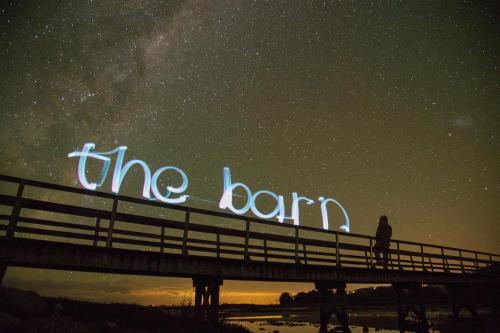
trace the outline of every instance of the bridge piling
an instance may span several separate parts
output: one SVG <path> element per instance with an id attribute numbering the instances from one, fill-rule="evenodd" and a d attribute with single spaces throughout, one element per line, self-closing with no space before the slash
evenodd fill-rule
<path id="1" fill-rule="evenodd" d="M 332 314 L 335 314 L 342 327 L 342 333 L 351 333 L 350 329 L 348 325 L 348 315 L 345 307 L 346 283 L 342 282 L 319 281 L 315 283 L 315 287 L 320 294 L 321 299 L 320 312 L 320 333 L 327 333 L 328 323 Z M 332 298 L 331 296 L 330 290 L 335 290 Z"/>
<path id="2" fill-rule="evenodd" d="M 469 311 L 473 318 L 478 318 L 477 306 L 474 300 L 473 294 L 474 290 L 470 285 L 452 284 L 448 284 L 447 288 L 449 292 L 451 300 L 452 311 L 453 317 L 455 320 L 459 319 L 461 310 L 465 308 Z"/>
<path id="3" fill-rule="evenodd" d="M 0 264 L 0 287 L 3 283 L 3 279 L 6 273 L 7 267 L 8 266 L 4 264 Z"/>
<path id="4" fill-rule="evenodd" d="M 220 286 L 222 285 L 223 281 L 217 277 L 193 277 L 193 286 L 195 289 L 195 306 L 194 313 L 196 319 L 203 320 L 207 319 L 214 322 L 218 321 L 219 301 Z"/>
<path id="5" fill-rule="evenodd" d="M 417 323 L 416 332 L 420 332 L 424 333 L 428 332 L 429 327 L 426 316 L 424 303 L 423 301 L 421 284 L 417 283 L 396 283 L 392 285 L 396 291 L 397 299 L 398 325 L 401 333 L 403 333 L 410 328 L 406 323 L 406 319 L 411 310 L 416 316 L 418 321 Z"/>

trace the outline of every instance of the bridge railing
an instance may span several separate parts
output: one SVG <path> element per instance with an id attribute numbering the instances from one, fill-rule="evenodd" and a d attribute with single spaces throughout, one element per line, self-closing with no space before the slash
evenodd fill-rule
<path id="1" fill-rule="evenodd" d="M 321 265 L 339 268 L 380 269 L 473 274 L 481 273 L 488 274 L 499 268 L 500 256 L 495 254 L 443 246 L 397 240 L 391 240 L 390 249 L 386 251 L 387 265 L 376 261 L 376 237 L 278 223 L 260 219 L 152 201 L 13 177 L 0 175 L 0 188 L 7 187 L 7 183 L 18 188 L 11 188 L 11 194 L 0 194 L 0 236 L 4 239 L 25 238 L 111 248 L 121 248 L 172 254 L 205 256 L 215 258 L 229 258 L 254 261 L 308 265 Z"/>

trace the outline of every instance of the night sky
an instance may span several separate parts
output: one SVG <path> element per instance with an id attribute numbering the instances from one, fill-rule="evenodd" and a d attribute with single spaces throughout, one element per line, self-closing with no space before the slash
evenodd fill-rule
<path id="1" fill-rule="evenodd" d="M 77 181 L 77 161 L 66 156 L 87 142 L 95 142 L 97 151 L 108 151 L 122 144 L 130 147 L 125 159 L 138 158 L 147 162 L 154 170 L 164 165 L 176 165 L 189 175 L 188 193 L 217 203 L 222 191 L 222 167 L 230 166 L 234 181 L 242 181 L 255 191 L 265 189 L 284 195 L 289 215 L 292 191 L 313 198 L 332 197 L 340 201 L 350 215 L 352 232 L 374 235 L 379 215 L 388 214 L 394 238 L 495 252 L 500 252 L 500 164 L 499 23 L 494 1 L 426 1 L 344 1 L 65 1 L 2 2 L 0 16 L 0 173 L 80 187 Z M 174 303 L 192 295 L 191 279 L 154 278 L 10 268 L 4 281 L 7 285 L 37 290 L 41 293 L 107 301 L 114 300 L 149 304 Z M 312 290 L 312 285 L 224 281 L 221 302 L 273 302 L 282 291 Z M 321 228 L 321 216 L 318 204 L 301 208 L 301 224 Z M 131 172 L 124 182 L 123 193 L 140 197 L 141 174 Z M 217 204 L 191 200 L 188 205 L 217 210 Z M 333 217 L 331 225 L 336 229 L 343 222 Z M 110 192 L 109 181 L 101 190 Z"/>

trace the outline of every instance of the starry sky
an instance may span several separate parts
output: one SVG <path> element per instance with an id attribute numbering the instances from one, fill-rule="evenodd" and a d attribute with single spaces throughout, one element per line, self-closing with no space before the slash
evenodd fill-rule
<path id="1" fill-rule="evenodd" d="M 76 160 L 66 156 L 87 142 L 95 142 L 99 151 L 108 151 L 122 144 L 129 147 L 127 158 L 143 159 L 155 169 L 164 165 L 176 165 L 189 174 L 189 194 L 216 202 L 222 193 L 222 168 L 229 165 L 235 181 L 242 181 L 255 191 L 265 189 L 285 195 L 288 213 L 292 191 L 314 198 L 319 196 L 334 197 L 345 207 L 351 219 L 351 232 L 374 235 L 379 215 L 388 214 L 394 238 L 496 252 L 500 252 L 500 140 L 499 47 L 498 18 L 494 1 L 191 1 L 67 1 L 5 1 L 0 6 L 0 173 L 78 187 Z M 171 304 L 193 296 L 190 279 L 140 277 L 11 268 L 4 283 L 49 294 L 106 301 L 116 300 L 149 304 Z M 282 291 L 312 290 L 311 285 L 225 281 L 222 291 L 222 302 L 273 303 Z M 301 224 L 321 228 L 321 216 L 317 204 L 301 209 Z M 129 174 L 122 192 L 140 197 L 141 174 Z M 217 204 L 192 200 L 189 205 L 216 210 Z M 334 217 L 334 228 L 342 224 Z M 108 182 L 102 190 L 111 191 Z"/>

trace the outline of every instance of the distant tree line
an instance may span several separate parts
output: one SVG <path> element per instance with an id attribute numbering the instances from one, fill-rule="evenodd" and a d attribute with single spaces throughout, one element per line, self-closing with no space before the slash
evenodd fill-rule
<path id="1" fill-rule="evenodd" d="M 295 295 L 290 294 L 289 292 L 285 292 L 280 295 L 279 300 L 280 305 L 315 305 L 319 304 L 321 300 L 321 296 L 317 290 L 313 290 L 308 292 L 300 292 Z M 332 297 L 334 292 L 329 291 Z"/>
<path id="2" fill-rule="evenodd" d="M 382 286 L 378 287 L 363 288 L 350 292 L 346 296 L 346 303 L 354 305 L 375 305 L 394 304 L 398 301 L 394 289 L 390 286 Z M 299 305 L 317 305 L 321 303 L 321 298 L 317 290 L 312 290 L 308 292 L 300 292 L 294 295 L 288 292 L 285 292 L 280 295 L 279 300 L 280 305 L 284 306 Z M 423 286 L 423 297 L 428 304 L 448 304 L 450 300 L 450 296 L 445 286 Z M 487 290 L 477 291 L 474 295 L 480 300 L 489 291 Z M 330 291 L 331 297 L 334 293 Z"/>

